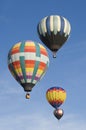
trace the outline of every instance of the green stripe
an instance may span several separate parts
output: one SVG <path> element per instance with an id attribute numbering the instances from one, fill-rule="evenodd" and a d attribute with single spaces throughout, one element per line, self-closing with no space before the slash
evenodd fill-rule
<path id="1" fill-rule="evenodd" d="M 25 81 L 26 83 L 27 81 L 26 75 L 25 64 L 25 58 L 26 57 L 22 56 L 20 58 L 20 63 L 23 76 L 23 77 Z M 20 52 L 24 52 L 25 43 L 22 42 L 20 48 Z"/>
<path id="2" fill-rule="evenodd" d="M 36 61 L 35 64 L 33 73 L 31 82 L 33 82 L 34 79 L 38 69 L 40 61 Z M 40 57 L 40 48 L 39 44 L 35 43 L 34 42 L 36 49 L 36 56 L 39 57 Z"/>
<path id="3" fill-rule="evenodd" d="M 40 61 L 36 61 L 33 73 L 31 83 L 33 83 L 33 81 L 37 72 L 39 65 Z"/>
<path id="4" fill-rule="evenodd" d="M 25 62 L 25 57 L 23 56 L 21 57 L 20 58 L 20 62 L 21 68 L 23 75 L 23 79 L 24 77 L 25 82 L 27 82 L 26 73 L 25 68 L 25 64 L 24 60 Z"/>
<path id="5" fill-rule="evenodd" d="M 39 44 L 38 44 L 34 42 L 36 49 L 36 56 L 39 57 L 40 57 L 40 48 Z"/>
<path id="6" fill-rule="evenodd" d="M 25 42 L 21 42 L 20 48 L 20 52 L 24 52 Z"/>

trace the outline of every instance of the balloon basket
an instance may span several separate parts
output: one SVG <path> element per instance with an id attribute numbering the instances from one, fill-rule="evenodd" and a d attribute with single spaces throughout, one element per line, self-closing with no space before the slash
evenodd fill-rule
<path id="1" fill-rule="evenodd" d="M 26 99 L 30 99 L 30 94 L 28 92 L 26 95 Z"/>

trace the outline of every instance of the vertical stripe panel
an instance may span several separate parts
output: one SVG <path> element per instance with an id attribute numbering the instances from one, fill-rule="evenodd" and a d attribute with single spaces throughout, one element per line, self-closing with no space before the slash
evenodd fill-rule
<path id="1" fill-rule="evenodd" d="M 44 24 L 44 18 L 39 25 L 40 25 L 40 30 L 42 35 L 45 36 L 45 31 L 44 28 L 45 30 L 44 26 L 45 22 Z"/>
<path id="2" fill-rule="evenodd" d="M 22 56 L 20 58 L 20 63 L 23 76 L 25 82 L 27 82 L 26 79 L 27 79 L 26 76 L 25 63 L 25 58 L 26 57 Z M 22 42 L 20 48 L 20 52 L 24 52 L 25 45 L 26 44 Z"/>
<path id="3" fill-rule="evenodd" d="M 21 57 L 20 58 L 20 62 L 21 68 L 23 75 L 24 81 L 27 82 L 27 81 L 26 78 L 27 80 L 26 75 L 25 64 L 24 59 L 25 61 L 25 57 L 23 56 Z"/>
<path id="4" fill-rule="evenodd" d="M 64 17 L 63 20 L 64 18 L 64 33 L 67 34 L 67 25 L 68 27 L 67 21 Z"/>
<path id="5" fill-rule="evenodd" d="M 69 21 L 64 18 L 65 24 L 64 31 L 65 33 L 65 37 L 69 35 L 70 34 L 71 26 L 70 28 L 70 23 L 68 22 Z"/>
<path id="6" fill-rule="evenodd" d="M 45 34 L 47 32 L 46 23 L 46 21 L 47 17 L 45 17 L 43 21 L 44 27 Z"/>
<path id="7" fill-rule="evenodd" d="M 23 42 L 21 42 L 20 48 L 20 52 L 24 52 L 25 43 Z"/>
<path id="8" fill-rule="evenodd" d="M 41 23 L 39 23 L 37 29 L 38 29 L 38 33 L 41 35 L 42 34 L 41 27 Z"/>
<path id="9" fill-rule="evenodd" d="M 46 32 L 47 32 L 46 25 L 46 18 L 48 17 L 44 18 L 41 22 L 41 26 L 42 34 L 44 37 Z"/>
<path id="10" fill-rule="evenodd" d="M 60 17 L 61 21 L 61 25 L 60 34 L 62 35 L 64 31 L 64 21 L 63 17 Z"/>
<path id="11" fill-rule="evenodd" d="M 42 35 L 45 36 L 44 25 L 43 19 L 41 22 L 41 27 Z"/>
<path id="12" fill-rule="evenodd" d="M 68 24 L 68 36 L 70 34 L 71 28 L 70 24 L 67 20 Z"/>
<path id="13" fill-rule="evenodd" d="M 60 32 L 61 27 L 61 23 L 60 16 L 57 16 L 57 31 Z"/>
<path id="14" fill-rule="evenodd" d="M 38 68 L 40 62 L 38 61 L 35 62 L 34 70 L 32 75 L 32 79 L 31 81 L 32 83 L 34 79 L 37 72 Z M 34 43 L 36 48 L 36 52 L 33 52 L 37 54 L 35 55 L 38 57 L 40 57 L 40 46 L 38 44 Z"/>
<path id="15" fill-rule="evenodd" d="M 37 54 L 35 55 L 38 57 L 40 57 L 40 48 L 39 44 L 37 44 L 34 42 L 36 48 L 36 52 L 33 52 Z"/>
<path id="16" fill-rule="evenodd" d="M 54 30 L 53 28 L 54 31 L 55 36 L 57 34 L 58 22 L 58 17 L 56 16 L 53 17 L 53 23 L 54 21 L 53 26 Z"/>
<path id="17" fill-rule="evenodd" d="M 50 27 L 50 17 L 47 17 L 46 21 L 46 25 L 47 31 L 49 35 L 51 34 Z"/>
<path id="18" fill-rule="evenodd" d="M 50 30 L 52 33 L 54 29 L 53 28 L 53 20 L 54 16 L 50 16 Z"/>
<path id="19" fill-rule="evenodd" d="M 36 61 L 34 69 L 32 76 L 31 83 L 33 83 L 33 81 L 37 72 L 38 68 L 40 62 L 38 61 Z"/>

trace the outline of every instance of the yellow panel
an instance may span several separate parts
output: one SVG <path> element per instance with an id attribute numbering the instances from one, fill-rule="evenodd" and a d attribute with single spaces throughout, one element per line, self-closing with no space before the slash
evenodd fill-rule
<path id="1" fill-rule="evenodd" d="M 26 43 L 26 46 L 35 46 L 34 42 L 30 41 L 26 41 L 25 45 Z"/>
<path id="2" fill-rule="evenodd" d="M 26 68 L 26 73 L 31 72 L 35 71 L 34 70 L 34 68 Z"/>
<path id="3" fill-rule="evenodd" d="M 21 42 L 18 43 L 13 46 L 13 48 L 20 47 Z"/>
<path id="4" fill-rule="evenodd" d="M 40 75 L 44 72 L 43 70 L 39 69 L 38 68 L 37 74 Z"/>

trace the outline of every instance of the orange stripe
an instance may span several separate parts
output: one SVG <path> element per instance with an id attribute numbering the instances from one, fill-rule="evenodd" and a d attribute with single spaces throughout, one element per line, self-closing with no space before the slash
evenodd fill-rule
<path id="1" fill-rule="evenodd" d="M 20 47 L 16 46 L 17 47 L 13 47 L 12 50 L 20 49 Z"/>
<path id="2" fill-rule="evenodd" d="M 25 46 L 24 51 L 27 52 L 32 52 L 36 51 L 36 50 L 35 46 L 30 46 L 32 45 L 28 46 Z"/>
<path id="3" fill-rule="evenodd" d="M 25 67 L 28 68 L 34 68 L 35 62 L 36 61 L 30 60 L 25 60 Z"/>
<path id="4" fill-rule="evenodd" d="M 40 71 L 41 70 L 44 70 L 46 68 L 42 66 L 39 66 Z"/>
<path id="5" fill-rule="evenodd" d="M 40 62 L 39 67 L 39 69 L 44 69 L 46 66 L 46 64 L 42 62 Z"/>
<path id="6" fill-rule="evenodd" d="M 25 48 L 35 48 L 35 45 L 30 44 L 26 45 L 28 44 L 25 44 Z"/>
<path id="7" fill-rule="evenodd" d="M 35 64 L 35 61 L 33 60 L 25 60 L 25 64 Z"/>
<path id="8" fill-rule="evenodd" d="M 43 66 L 47 65 L 46 64 L 42 62 L 41 61 L 39 65 Z"/>
<path id="9" fill-rule="evenodd" d="M 26 48 L 25 47 L 24 52 L 36 52 L 36 49 L 34 48 Z"/>
<path id="10" fill-rule="evenodd" d="M 15 61 L 14 63 L 13 61 L 13 65 L 17 68 L 18 68 L 22 67 L 20 66 L 20 62 L 19 61 Z"/>
<path id="11" fill-rule="evenodd" d="M 19 52 L 20 51 L 19 48 L 15 48 L 17 49 L 12 49 L 11 53 L 14 54 Z"/>
<path id="12" fill-rule="evenodd" d="M 34 68 L 34 64 L 25 64 L 25 67 L 28 68 Z"/>
<path id="13" fill-rule="evenodd" d="M 40 53 L 45 55 L 48 56 L 47 51 L 45 49 L 41 48 L 40 51 Z"/>

